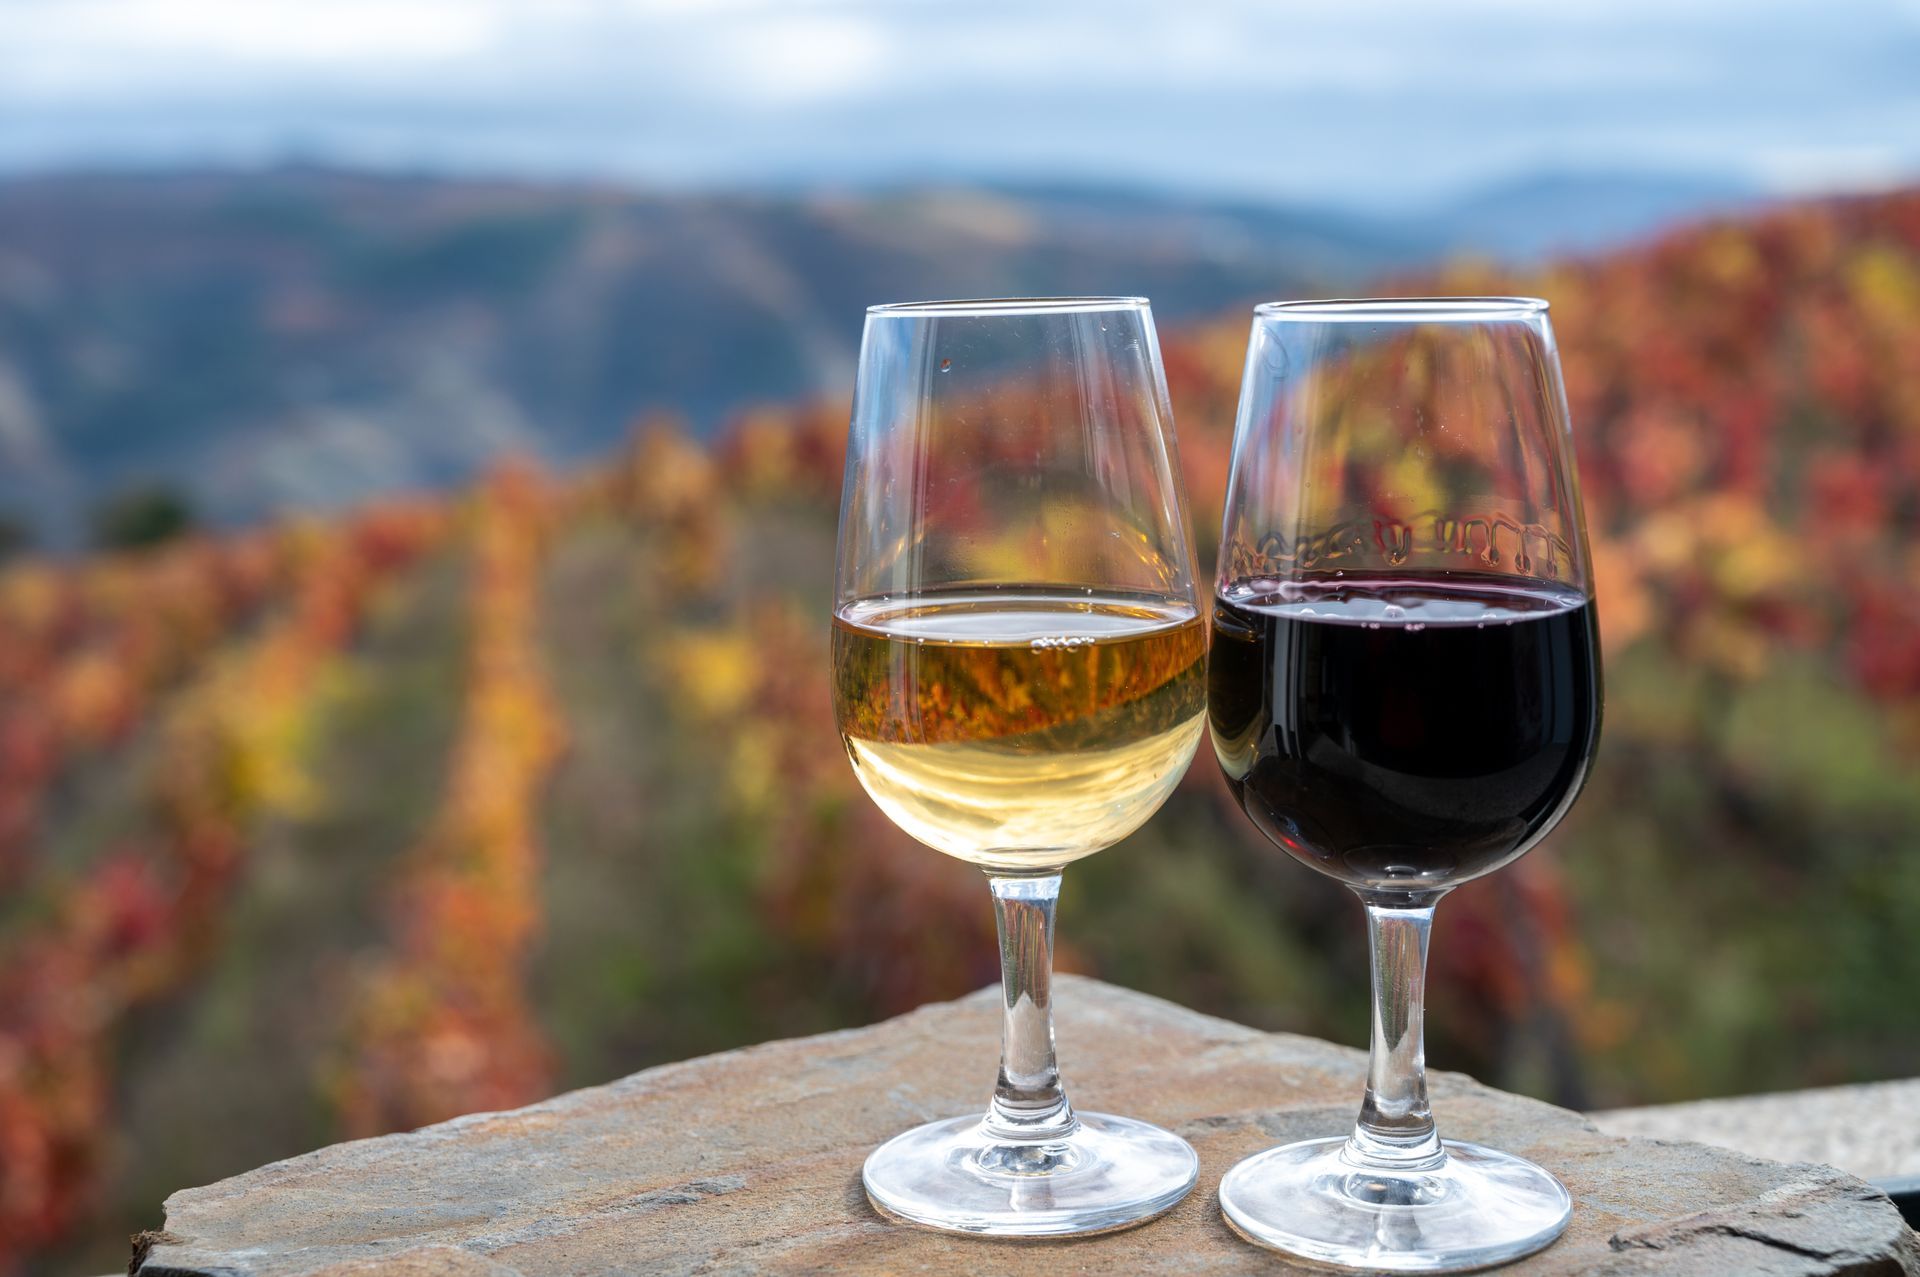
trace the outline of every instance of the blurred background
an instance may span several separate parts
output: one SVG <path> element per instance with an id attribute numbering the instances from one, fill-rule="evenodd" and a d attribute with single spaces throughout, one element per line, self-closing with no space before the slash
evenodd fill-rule
<path id="1" fill-rule="evenodd" d="M 865 304 L 918 297 L 1144 292 L 1158 312 L 1201 556 L 1211 562 L 1250 302 L 1277 297 L 1419 291 L 1524 291 L 1554 303 L 1596 548 L 1608 694 L 1604 744 L 1585 798 L 1540 851 L 1448 899 L 1437 926 L 1431 1060 L 1581 1108 L 1920 1074 L 1920 174 L 1920 9 L 1910 0 L 1669 3 L 922 3 L 911 0 L 0 0 L 0 1270 L 108 1271 L 169 1193 L 332 1141 L 520 1103 L 692 1054 L 880 1018 L 996 979 L 990 912 L 977 873 L 905 840 L 866 802 L 832 740 L 825 624 L 846 404 Z M 1061 964 L 1255 1024 L 1363 1043 L 1365 961 L 1358 908 L 1270 849 L 1225 799 L 1206 748 L 1181 791 L 1141 834 L 1074 868 L 1062 903 Z"/>

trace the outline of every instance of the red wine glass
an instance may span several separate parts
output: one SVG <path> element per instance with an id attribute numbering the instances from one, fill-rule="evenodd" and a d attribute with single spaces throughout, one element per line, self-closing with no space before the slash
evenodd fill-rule
<path id="1" fill-rule="evenodd" d="M 1209 730 L 1230 789 L 1255 826 L 1281 851 L 1354 889 L 1366 908 L 1372 959 L 1372 1049 L 1366 1093 L 1351 1133 L 1274 1148 L 1239 1163 L 1222 1180 L 1220 1198 L 1228 1222 L 1251 1241 L 1323 1263 L 1396 1272 L 1451 1272 L 1512 1260 L 1551 1244 L 1570 1220 L 1570 1195 L 1551 1173 L 1513 1154 L 1438 1137 L 1424 1079 L 1423 1000 L 1429 925 L 1437 902 L 1449 889 L 1508 864 L 1547 835 L 1576 799 L 1597 741 L 1602 700 L 1591 572 L 1561 373 L 1545 301 L 1476 297 L 1275 303 L 1256 309 L 1239 410 L 1216 585 L 1209 678 Z"/>

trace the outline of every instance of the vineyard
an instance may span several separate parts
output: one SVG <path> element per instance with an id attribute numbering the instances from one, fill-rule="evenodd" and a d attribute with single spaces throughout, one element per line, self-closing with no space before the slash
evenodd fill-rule
<path id="1" fill-rule="evenodd" d="M 468 491 L 92 559 L 13 562 L 0 585 L 0 1265 L 112 1265 L 167 1192 L 327 1142 L 498 1108 L 706 1050 L 870 1020 L 994 980 L 993 923 L 976 873 L 907 841 L 861 795 L 833 734 L 825 622 L 846 407 L 822 402 L 746 413 L 707 448 L 664 417 L 641 420 L 623 453 L 573 475 L 506 462 Z M 1378 291 L 1527 292 L 1550 297 L 1566 370 L 1595 552 L 1608 696 L 1602 752 L 1585 798 L 1543 851 L 1452 896 L 1439 913 L 1431 1057 L 1561 1103 L 1592 1106 L 1920 1073 L 1920 957 L 1910 943 L 1920 902 L 1920 197 L 1912 193 L 1808 206 L 1679 232 L 1631 252 L 1513 279 L 1469 264 Z M 1142 833 L 1067 875 L 1060 963 L 1250 1022 L 1357 1041 L 1365 1035 L 1358 913 L 1330 886 L 1271 853 L 1226 801 L 1205 752 L 1179 793 Z M 1247 323 L 1237 314 L 1165 338 L 1166 361 L 1202 564 L 1211 564 Z"/>

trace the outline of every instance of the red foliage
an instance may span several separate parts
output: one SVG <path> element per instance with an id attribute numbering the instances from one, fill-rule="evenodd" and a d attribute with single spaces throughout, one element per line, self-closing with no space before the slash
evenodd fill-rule
<path id="1" fill-rule="evenodd" d="M 562 746 L 561 728 L 539 665 L 535 634 L 541 549 L 551 512 L 544 482 L 524 466 L 500 468 L 473 496 L 466 518 L 472 549 L 465 715 L 452 753 L 441 807 L 421 843 L 404 860 L 394 902 L 388 950 L 365 976 L 349 1028 L 349 1045 L 332 1090 L 346 1129 L 356 1136 L 406 1129 L 477 1110 L 515 1107 L 547 1094 L 552 1074 L 551 1054 L 525 996 L 527 954 L 539 928 L 537 806 L 544 780 Z"/>
<path id="2" fill-rule="evenodd" d="M 544 532 L 587 509 L 622 511 L 646 529 L 650 574 L 678 596 L 725 585 L 738 509 L 757 502 L 831 510 L 840 490 L 846 405 L 822 402 L 745 414 L 710 453 L 659 424 L 566 504 L 524 469 L 495 476 L 457 519 L 446 504 L 393 504 L 332 524 L 300 524 L 66 568 L 31 563 L 0 575 L 0 884 L 31 870 L 37 910 L 0 951 L 0 1268 L 82 1218 L 109 1139 L 113 1031 L 131 1008 L 181 987 L 210 953 L 258 821 L 304 801 L 299 745 L 320 673 L 355 633 L 374 588 L 404 572 L 457 522 L 474 553 L 464 727 L 450 760 L 440 812 L 400 867 L 387 939 L 363 987 L 334 1092 L 351 1130 L 377 1131 L 537 1097 L 552 1068 L 523 987 L 526 955 L 540 924 L 534 812 L 562 735 L 539 666 L 532 624 Z M 1920 287 L 1920 192 L 1814 205 L 1680 231 L 1637 250 L 1516 278 L 1469 266 L 1410 283 L 1408 291 L 1535 292 L 1553 301 L 1594 544 L 1608 653 L 1649 642 L 1719 679 L 1760 678 L 1788 650 L 1823 658 L 1920 742 Z M 992 978 L 992 919 L 976 873 L 912 844 L 867 803 L 835 748 L 819 608 L 709 599 L 724 622 L 662 644 L 679 711 L 735 755 L 732 803 L 767 840 L 754 906 L 785 942 L 887 1011 Z M 1458 896 L 1439 957 L 1491 1025 L 1569 1013 L 1587 997 L 1588 969 L 1565 894 L 1544 862 L 1529 861 Z M 67 880 L 33 864 L 44 796 L 79 760 L 115 748 L 150 719 L 163 740 L 147 788 L 147 830 Z M 1164 343 L 1194 524 L 1204 556 L 1219 525 L 1247 324 L 1237 315 Z M 1608 1032 L 1606 1015 L 1582 1016 L 1581 1034 Z"/>
<path id="3" fill-rule="evenodd" d="M 350 636 L 375 586 L 410 563 L 438 537 L 442 519 L 429 508 L 394 506 L 335 526 L 284 531 L 291 601 L 256 637 L 205 666 L 158 722 L 161 760 L 149 779 L 147 832 L 106 854 L 75 879 L 44 883 L 45 919 L 18 932 L 0 956 L 0 1179 L 0 1268 L 71 1227 L 88 1206 L 112 1130 L 110 1050 L 116 1025 L 132 1008 L 177 988 L 211 953 L 254 820 L 300 802 L 299 731 L 324 665 Z M 276 579 L 251 537 L 229 545 L 197 548 L 203 568 L 188 570 L 173 558 L 111 568 L 134 575 L 98 587 L 83 567 L 81 596 L 96 588 L 123 602 L 120 636 L 159 626 L 169 671 L 200 653 Z M 8 720 L 5 765 L 14 784 L 48 782 L 55 737 L 23 711 Z M 99 602 L 57 608 L 64 635 L 85 632 Z"/>

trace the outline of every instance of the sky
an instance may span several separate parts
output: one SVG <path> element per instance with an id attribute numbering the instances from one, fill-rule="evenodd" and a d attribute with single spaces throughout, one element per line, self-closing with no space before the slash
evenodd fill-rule
<path id="1" fill-rule="evenodd" d="M 1525 175 L 1646 173 L 1733 182 L 1782 193 L 1882 187 L 1920 176 L 1920 0 L 1048 0 L 0 0 L 0 170 L 265 163 L 294 159 L 416 170 L 602 178 L 666 187 L 806 187 L 948 181 L 1101 183 L 1223 197 L 1389 207 L 1416 205 Z"/>

